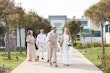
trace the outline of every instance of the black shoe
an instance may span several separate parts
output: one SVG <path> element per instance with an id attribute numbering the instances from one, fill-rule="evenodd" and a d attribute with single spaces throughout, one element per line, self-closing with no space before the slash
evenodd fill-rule
<path id="1" fill-rule="evenodd" d="M 55 67 L 58 67 L 58 65 L 55 65 Z"/>
<path id="2" fill-rule="evenodd" d="M 44 60 L 44 58 L 41 59 Z"/>
<path id="3" fill-rule="evenodd" d="M 35 59 L 35 61 L 38 61 L 38 59 Z"/>
<path id="4" fill-rule="evenodd" d="M 31 61 L 33 60 L 29 60 L 27 61 Z"/>
<path id="5" fill-rule="evenodd" d="M 46 61 L 49 62 L 49 60 Z"/>
<path id="6" fill-rule="evenodd" d="M 54 60 L 53 63 L 56 63 Z"/>
<path id="7" fill-rule="evenodd" d="M 38 61 L 39 60 L 39 56 L 37 56 Z"/>

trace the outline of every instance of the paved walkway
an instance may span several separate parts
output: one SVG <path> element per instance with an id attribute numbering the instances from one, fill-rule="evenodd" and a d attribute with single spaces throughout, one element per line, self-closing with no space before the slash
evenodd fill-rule
<path id="1" fill-rule="evenodd" d="M 71 57 L 72 64 L 69 66 L 64 66 L 62 63 L 62 54 L 60 51 L 58 54 L 58 64 L 59 68 L 58 66 L 57 68 L 53 66 L 51 68 L 49 65 L 46 61 L 47 60 L 42 61 L 42 60 L 35 62 L 31 62 L 25 61 L 14 70 L 10 73 L 104 73 L 101 71 L 93 64 L 80 53 L 75 49 L 73 48 L 71 48 L 71 54 L 72 52 Z M 46 52 L 45 55 L 47 54 Z"/>

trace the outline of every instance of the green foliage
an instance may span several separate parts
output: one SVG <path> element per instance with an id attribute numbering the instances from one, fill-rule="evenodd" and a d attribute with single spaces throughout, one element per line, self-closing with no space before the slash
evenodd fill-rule
<path id="1" fill-rule="evenodd" d="M 91 44 L 88 43 L 83 46 L 86 48 L 91 48 Z"/>
<path id="2" fill-rule="evenodd" d="M 83 48 L 83 44 L 79 42 L 75 43 L 73 43 L 73 46 L 78 49 L 82 49 Z"/>
<path id="3" fill-rule="evenodd" d="M 85 16 L 88 18 L 94 23 L 98 25 L 99 25 L 100 22 L 110 21 L 109 16 L 110 18 L 110 12 L 109 14 L 110 10 L 110 7 L 109 9 L 110 5 L 110 0 L 101 0 L 101 1 L 92 6 L 88 9 L 85 11 Z"/>
<path id="4" fill-rule="evenodd" d="M 62 30 L 64 30 L 64 28 L 69 28 L 70 32 L 72 36 L 72 39 L 75 38 L 76 35 L 80 32 L 80 28 L 81 22 L 77 20 L 73 19 L 71 20 L 70 20 L 67 22 L 66 23 L 63 28 Z"/>
<path id="5" fill-rule="evenodd" d="M 100 43 L 94 42 L 92 44 L 88 43 L 83 44 L 79 42 L 75 43 L 72 43 L 74 44 L 72 45 L 78 49 L 88 48 L 95 47 L 101 47 L 101 44 Z M 110 44 L 105 44 L 105 47 L 110 47 Z"/>
<path id="6" fill-rule="evenodd" d="M 96 42 L 95 42 L 91 44 L 93 45 L 91 46 L 96 47 L 101 47 L 101 44 Z"/>
<path id="7" fill-rule="evenodd" d="M 46 34 L 48 32 L 49 32 L 51 28 L 50 22 L 45 18 L 42 17 L 38 15 L 34 12 L 31 11 L 26 14 L 25 15 L 26 27 L 25 28 L 33 30 L 35 33 L 39 33 L 40 29 L 44 29 Z"/>
<path id="8" fill-rule="evenodd" d="M 0 3 L 0 19 L 4 21 L 2 22 L 6 22 L 6 26 L 8 26 L 11 30 L 15 30 L 17 28 L 15 27 L 21 28 L 22 28 L 22 27 L 27 29 L 31 29 L 35 32 L 38 33 L 41 28 L 45 29 L 46 32 L 49 32 L 51 28 L 51 26 L 48 20 L 40 16 L 35 12 L 34 11 L 30 11 L 26 13 L 24 11 L 22 7 L 15 6 L 15 5 L 14 1 L 8 0 L 1 0 Z"/>
<path id="9" fill-rule="evenodd" d="M 85 40 L 86 33 L 84 32 L 83 31 L 81 35 Z"/>
<path id="10" fill-rule="evenodd" d="M 97 67 L 102 68 L 103 67 L 103 63 L 102 63 L 102 48 L 101 47 L 94 47 L 94 48 L 92 48 L 92 54 L 91 54 L 91 48 L 78 49 L 85 57 L 88 58 L 91 62 L 93 62 Z M 110 47 L 106 47 L 105 50 L 108 57 L 106 57 L 106 60 L 108 61 L 106 62 L 107 64 L 106 65 L 108 65 L 107 67 L 110 67 L 110 56 L 109 55 L 110 55 Z M 85 49 L 87 51 L 86 54 L 83 53 Z M 109 62 L 109 64 L 107 62 Z M 108 58 L 109 57 L 109 58 Z M 108 60 L 107 59 L 108 59 Z M 109 69 L 109 68 L 108 69 Z"/>
<path id="11" fill-rule="evenodd" d="M 4 34 L 6 31 L 4 26 L 0 26 L 0 34 Z"/>
<path id="12" fill-rule="evenodd" d="M 106 66 L 104 70 L 104 73 L 110 73 L 110 55 L 105 54 L 107 55 L 105 55 L 105 60 Z M 102 55 L 102 59 L 101 57 L 102 60 L 103 65 L 104 63 L 104 57 Z"/>
<path id="13" fill-rule="evenodd" d="M 103 32 L 104 34 L 103 28 L 105 24 L 106 21 L 109 21 L 110 23 L 110 0 L 100 0 L 99 2 L 95 4 L 85 11 L 85 16 L 98 26 L 100 25 L 101 27 L 101 31 L 102 35 L 104 35 Z M 104 44 L 104 38 L 105 37 L 101 36 L 102 40 L 102 47 L 103 51 L 102 49 L 103 53 L 105 53 L 105 51 L 104 47 L 105 49 Z"/>
<path id="14" fill-rule="evenodd" d="M 94 30 L 92 29 L 89 30 L 91 36 L 91 38 L 94 33 Z"/>
<path id="15" fill-rule="evenodd" d="M 7 70 L 13 70 L 14 69 L 26 59 L 26 53 L 24 49 L 22 54 L 20 54 L 19 51 L 15 52 L 11 52 L 11 58 L 13 59 L 9 60 L 7 58 L 7 53 L 5 56 L 4 50 L 0 50 L 0 69 L 3 63 L 5 66 L 4 65 L 6 71 Z M 19 59 L 18 60 L 17 62 L 16 56 L 17 55 Z"/>
<path id="16" fill-rule="evenodd" d="M 110 44 L 104 44 L 105 47 L 110 47 Z"/>

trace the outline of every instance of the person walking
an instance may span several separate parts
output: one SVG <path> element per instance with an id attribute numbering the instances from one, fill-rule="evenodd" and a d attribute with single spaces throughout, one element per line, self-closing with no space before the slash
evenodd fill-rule
<path id="1" fill-rule="evenodd" d="M 39 59 L 40 51 L 41 53 L 41 59 L 44 60 L 44 52 L 46 39 L 46 35 L 44 33 L 44 29 L 41 29 L 40 31 L 40 35 L 39 33 L 36 39 L 36 44 L 38 47 L 38 54 L 37 58 Z"/>
<path id="2" fill-rule="evenodd" d="M 71 41 L 72 39 L 68 28 L 65 28 L 64 31 L 63 35 L 62 33 L 61 44 L 63 45 L 61 45 L 63 52 L 63 56 L 62 61 L 64 65 L 69 66 L 70 62 L 69 51 L 71 45 Z"/>
<path id="3" fill-rule="evenodd" d="M 32 30 L 28 30 L 28 34 L 26 39 L 27 45 L 27 57 L 28 61 L 32 61 L 32 60 L 36 61 L 37 60 L 36 55 L 35 43 L 35 39 L 33 35 L 33 31 Z"/>
<path id="4" fill-rule="evenodd" d="M 17 39 L 15 35 L 15 31 L 12 31 L 12 32 L 9 37 L 10 39 L 9 38 L 10 47 L 11 51 L 14 51 L 15 53 L 17 46 L 16 47 Z"/>
<path id="5" fill-rule="evenodd" d="M 57 37 L 58 39 L 56 32 L 57 31 L 56 27 L 53 27 L 52 30 L 48 36 L 49 48 L 49 63 L 51 67 L 52 65 L 52 60 L 53 56 L 51 55 L 54 55 L 54 62 L 55 60 L 54 64 L 55 62 L 55 67 L 59 67 L 57 65 L 57 47 L 58 49 L 57 41 Z"/>

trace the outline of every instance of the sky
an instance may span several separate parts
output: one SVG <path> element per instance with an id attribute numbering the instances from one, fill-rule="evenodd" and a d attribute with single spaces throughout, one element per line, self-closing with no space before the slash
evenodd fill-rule
<path id="1" fill-rule="evenodd" d="M 31 10 L 36 12 L 41 16 L 46 17 L 44 18 L 48 18 L 49 15 L 67 15 L 68 18 L 73 18 L 74 15 L 76 18 L 80 18 L 84 15 L 84 11 L 91 6 L 96 3 L 100 1 L 101 0 L 15 0 L 16 5 L 17 3 L 21 3 L 21 6 L 26 10 L 24 11 L 28 11 Z"/>

